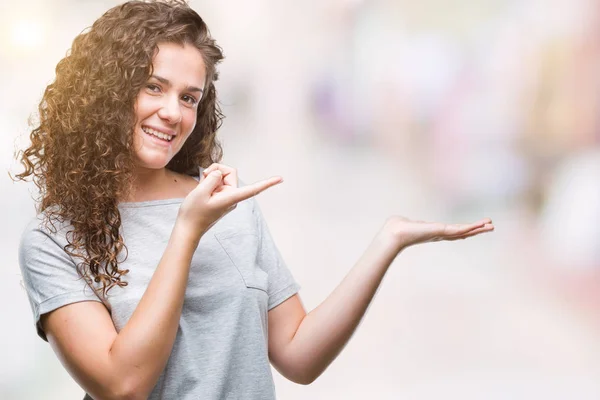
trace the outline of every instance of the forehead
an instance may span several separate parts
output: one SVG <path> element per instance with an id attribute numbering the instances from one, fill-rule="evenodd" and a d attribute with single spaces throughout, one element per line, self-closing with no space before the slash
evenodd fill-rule
<path id="1" fill-rule="evenodd" d="M 153 73 L 169 80 L 175 85 L 191 85 L 200 87 L 204 86 L 206 71 L 204 60 L 200 51 L 195 47 L 189 44 L 165 43 L 160 43 L 157 51 L 153 59 Z"/>

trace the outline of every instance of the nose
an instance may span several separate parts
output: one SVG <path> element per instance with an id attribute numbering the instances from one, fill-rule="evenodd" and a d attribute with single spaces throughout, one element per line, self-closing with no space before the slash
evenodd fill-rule
<path id="1" fill-rule="evenodd" d="M 176 124 L 180 122 L 182 118 L 182 114 L 178 98 L 175 96 L 165 96 L 162 106 L 158 112 L 158 116 L 162 119 L 166 121 L 170 124 Z"/>

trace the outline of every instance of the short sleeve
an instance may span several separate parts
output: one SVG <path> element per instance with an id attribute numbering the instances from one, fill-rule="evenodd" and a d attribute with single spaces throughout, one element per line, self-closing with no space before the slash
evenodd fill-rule
<path id="1" fill-rule="evenodd" d="M 270 310 L 283 302 L 298 292 L 301 288 L 286 265 L 272 238 L 265 220 L 264 220 L 256 199 L 252 198 L 253 208 L 253 215 L 256 223 L 259 240 L 259 246 L 257 254 L 257 265 L 268 274 L 268 310 Z"/>
<path id="2" fill-rule="evenodd" d="M 40 316 L 66 305 L 83 301 L 102 301 L 79 275 L 74 260 L 63 249 L 66 240 L 61 244 L 60 229 L 56 235 L 48 233 L 39 226 L 40 221 L 36 219 L 30 223 L 22 234 L 18 253 L 23 282 L 31 307 L 37 332 L 42 339 L 47 340 L 40 323 Z"/>

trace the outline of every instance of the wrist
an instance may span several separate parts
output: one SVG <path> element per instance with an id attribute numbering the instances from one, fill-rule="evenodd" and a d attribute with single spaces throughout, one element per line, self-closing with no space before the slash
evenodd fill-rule
<path id="1" fill-rule="evenodd" d="M 176 236 L 178 240 L 192 241 L 191 242 L 197 245 L 200 239 L 205 233 L 208 230 L 202 225 L 197 223 L 193 223 L 183 218 L 177 217 L 174 227 L 172 231 L 172 236 Z"/>
<path id="2" fill-rule="evenodd" d="M 397 253 L 398 253 L 412 245 L 407 239 L 407 235 L 403 231 L 398 229 L 398 226 L 396 222 L 393 217 L 387 219 L 385 223 L 379 233 L 379 236 L 381 236 L 381 241 L 386 243 L 386 246 L 392 249 Z"/>
<path id="3" fill-rule="evenodd" d="M 396 255 L 397 254 L 407 247 L 402 241 L 397 233 L 390 228 L 387 223 L 380 229 L 374 240 L 382 251 Z"/>

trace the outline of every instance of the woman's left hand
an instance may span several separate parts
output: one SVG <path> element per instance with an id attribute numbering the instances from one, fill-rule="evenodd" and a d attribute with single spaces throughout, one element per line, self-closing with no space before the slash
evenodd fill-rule
<path id="1" fill-rule="evenodd" d="M 440 241 L 451 241 L 460 239 L 464 239 L 484 233 L 494 231 L 494 226 L 490 218 L 486 218 L 474 223 L 468 224 L 448 224 L 436 222 L 415 221 L 399 216 L 393 216 L 387 220 L 381 232 L 392 240 L 398 251 L 411 246 L 422 243 Z"/>

